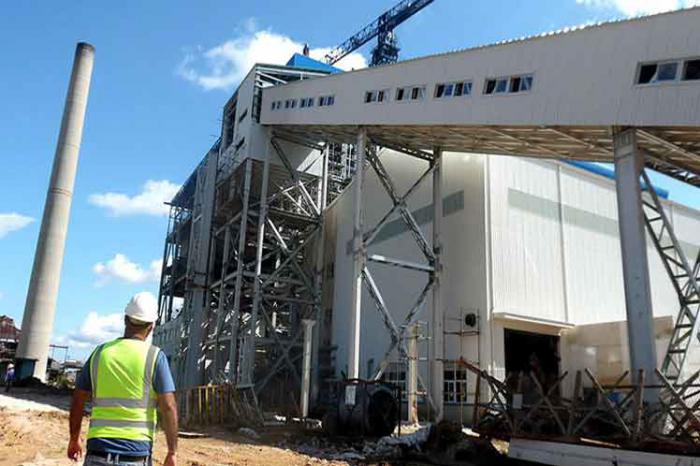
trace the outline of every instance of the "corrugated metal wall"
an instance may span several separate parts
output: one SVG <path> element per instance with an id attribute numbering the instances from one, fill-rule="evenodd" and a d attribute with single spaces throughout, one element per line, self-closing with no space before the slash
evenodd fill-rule
<path id="1" fill-rule="evenodd" d="M 480 336 L 445 336 L 446 359 L 456 359 L 461 356 L 477 362 L 498 376 L 504 376 L 503 328 L 508 327 L 554 334 L 562 329 L 548 324 L 526 324 L 492 318 L 495 311 L 533 319 L 580 325 L 625 321 L 625 313 L 614 181 L 562 163 L 509 157 L 469 155 L 447 153 L 445 157 L 444 180 L 443 260 L 445 267 L 443 287 L 447 332 L 460 330 L 459 318 L 472 311 L 479 316 Z M 352 258 L 349 250 L 352 233 L 352 198 L 348 190 L 333 207 L 337 227 L 333 303 L 333 342 L 337 345 L 336 370 L 345 370 L 351 288 Z M 397 322 L 401 320 L 425 282 L 424 276 L 381 265 L 370 265 L 371 269 Z M 369 369 L 377 367 L 390 340 L 377 311 L 365 291 L 363 298 L 361 372 L 364 377 Z M 393 219 L 379 236 L 370 251 L 392 257 L 422 260 L 414 243 L 399 219 Z M 655 316 L 675 315 L 678 310 L 677 300 L 656 252 L 649 242 L 649 253 L 654 311 Z M 700 229 L 700 212 L 667 202 L 667 207 L 684 247 L 694 256 L 698 247 L 697 233 Z M 382 157 L 402 193 L 427 165 L 387 150 Z M 366 228 L 372 226 L 391 205 L 373 173 L 369 170 L 363 204 Z M 409 204 L 428 239 L 431 233 L 431 184 L 429 180 Z M 605 360 L 622 367 L 627 364 L 625 333 L 618 332 L 617 349 Z M 583 363 L 582 355 L 574 358 L 562 347 L 562 364 L 564 368 Z M 665 351 L 666 340 L 660 337 L 658 353 Z M 426 344 L 420 346 L 421 357 L 429 356 Z M 423 315 L 429 320 L 429 300 Z M 700 364 L 700 351 L 692 357 Z"/>

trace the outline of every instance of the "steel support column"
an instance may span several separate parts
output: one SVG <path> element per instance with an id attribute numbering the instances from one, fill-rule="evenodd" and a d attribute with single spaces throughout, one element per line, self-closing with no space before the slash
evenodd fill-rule
<path id="1" fill-rule="evenodd" d="M 348 379 L 356 379 L 360 377 L 360 339 L 361 317 L 362 283 L 362 275 L 365 264 L 365 254 L 363 238 L 363 216 L 362 207 L 364 168 L 366 152 L 367 138 L 366 129 L 360 127 L 357 137 L 356 153 L 357 161 L 353 190 L 353 258 L 352 295 L 350 331 L 348 345 Z"/>
<path id="2" fill-rule="evenodd" d="M 419 332 L 418 324 L 413 324 L 410 329 L 410 336 L 408 348 L 408 370 L 407 402 L 408 420 L 409 424 L 415 425 L 419 424 L 418 411 L 418 352 L 417 347 Z"/>
<path id="3" fill-rule="evenodd" d="M 319 219 L 320 225 L 318 236 L 316 251 L 316 258 L 314 283 L 318 300 L 315 307 L 315 319 L 317 323 L 313 328 L 313 342 L 311 363 L 312 367 L 311 380 L 311 399 L 317 400 L 320 388 L 320 375 L 321 371 L 320 362 L 320 353 L 322 341 L 323 321 L 323 288 L 325 257 L 326 215 L 326 210 L 328 198 L 328 166 L 329 146 L 322 148 L 321 161 L 322 165 L 318 199 L 318 203 L 320 214 Z"/>
<path id="4" fill-rule="evenodd" d="M 238 334 L 240 326 L 240 319 L 243 281 L 243 272 L 248 220 L 249 212 L 250 196 L 252 172 L 252 159 L 245 160 L 245 167 L 242 208 L 242 213 L 238 235 L 236 272 L 233 296 L 234 303 L 230 318 L 231 332 L 231 338 L 229 346 L 229 357 L 228 361 L 229 369 L 229 380 L 232 382 L 238 382 L 236 371 L 239 369 L 236 360 L 238 348 Z M 225 261 L 222 269 L 220 301 L 223 305 L 221 309 L 225 308 L 225 276 L 227 272 L 228 260 L 228 255 L 224 256 Z"/>
<path id="5" fill-rule="evenodd" d="M 252 310 L 249 323 L 250 338 L 246 341 L 247 346 L 244 355 L 247 361 L 245 379 L 245 383 L 253 383 L 255 379 L 254 375 L 255 369 L 255 357 L 256 335 L 259 313 L 262 302 L 262 292 L 261 288 L 262 280 L 261 276 L 264 244 L 265 236 L 265 227 L 267 216 L 269 173 L 269 156 L 264 162 L 263 168 L 262 183 L 260 190 L 260 202 L 258 210 L 258 225 L 256 251 L 255 274 L 255 280 L 253 286 L 253 297 Z M 271 155 L 270 148 L 267 153 Z"/>
<path id="6" fill-rule="evenodd" d="M 432 310 L 431 319 L 431 331 L 430 380 L 430 391 L 434 406 L 434 421 L 439 422 L 443 416 L 443 388 L 444 371 L 443 367 L 444 353 L 444 332 L 443 327 L 444 319 L 441 295 L 441 263 L 440 259 L 441 247 L 441 224 L 443 216 L 442 177 L 442 152 L 440 148 L 434 148 L 433 171 L 433 270 Z"/>
<path id="7" fill-rule="evenodd" d="M 304 319 L 302 322 L 304 327 L 303 340 L 302 380 L 301 393 L 301 418 L 308 418 L 311 387 L 311 370 L 312 348 L 315 321 L 310 319 Z"/>
<path id="8" fill-rule="evenodd" d="M 635 378 L 641 369 L 647 374 L 655 374 L 656 366 L 656 348 L 653 324 L 649 272 L 644 222 L 644 216 L 640 180 L 644 164 L 644 157 L 637 145 L 636 131 L 632 129 L 614 134 L 614 152 L 619 225 L 626 304 L 629 351 L 631 372 Z M 655 402 L 656 393 L 648 390 L 645 394 L 645 401 Z"/>

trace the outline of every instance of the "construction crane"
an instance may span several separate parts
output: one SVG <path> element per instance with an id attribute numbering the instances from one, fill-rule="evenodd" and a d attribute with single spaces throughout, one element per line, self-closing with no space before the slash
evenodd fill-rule
<path id="1" fill-rule="evenodd" d="M 405 0 L 381 14 L 378 18 L 325 55 L 325 62 L 332 65 L 359 48 L 374 38 L 378 37 L 378 43 L 372 51 L 370 66 L 374 66 L 398 62 L 399 49 L 394 31 L 396 27 L 435 1 L 433 0 Z"/>

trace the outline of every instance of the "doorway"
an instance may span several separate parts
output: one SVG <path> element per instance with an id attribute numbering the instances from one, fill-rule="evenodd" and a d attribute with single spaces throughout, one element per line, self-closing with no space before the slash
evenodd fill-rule
<path id="1" fill-rule="evenodd" d="M 515 389 L 520 383 L 521 375 L 534 374 L 542 386 L 545 392 L 556 382 L 559 376 L 560 365 L 559 346 L 560 340 L 559 336 L 543 334 L 510 329 L 504 329 L 505 365 L 508 385 Z"/>

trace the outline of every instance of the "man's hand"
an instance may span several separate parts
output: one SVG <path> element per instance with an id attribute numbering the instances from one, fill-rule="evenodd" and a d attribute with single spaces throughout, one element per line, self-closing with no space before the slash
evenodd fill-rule
<path id="1" fill-rule="evenodd" d="M 176 466 L 176 458 L 175 453 L 177 450 L 178 430 L 177 407 L 175 396 L 172 392 L 158 394 L 157 400 L 162 418 L 162 427 L 165 432 L 168 450 L 168 453 L 164 461 L 164 466 Z"/>
<path id="2" fill-rule="evenodd" d="M 163 463 L 163 466 L 176 466 L 176 454 L 173 452 L 168 452 L 165 459 Z"/>
<path id="3" fill-rule="evenodd" d="M 80 434 L 85 402 L 90 398 L 90 393 L 91 392 L 79 389 L 75 389 L 74 392 L 71 407 L 69 420 L 70 440 L 67 451 L 68 458 L 76 462 L 79 461 L 82 456 L 82 448 L 80 442 Z"/>
<path id="4" fill-rule="evenodd" d="M 82 457 L 82 453 L 83 453 L 81 444 L 79 439 L 70 439 L 67 450 L 67 457 L 73 461 L 78 462 Z"/>

